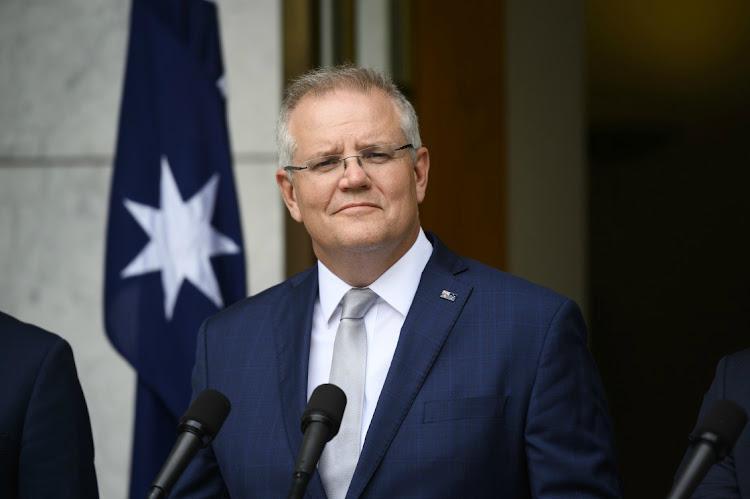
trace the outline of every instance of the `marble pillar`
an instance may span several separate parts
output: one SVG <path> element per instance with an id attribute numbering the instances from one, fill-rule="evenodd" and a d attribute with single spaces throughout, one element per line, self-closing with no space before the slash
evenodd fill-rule
<path id="1" fill-rule="evenodd" d="M 133 418 L 135 373 L 110 345 L 103 330 L 103 268 L 107 209 L 124 68 L 130 2 L 106 0 L 37 0 L 28 2 L 0 2 L 0 283 L 0 310 L 55 332 L 71 342 L 91 417 L 101 497 L 110 499 L 127 497 Z M 228 83 L 230 129 L 247 257 L 249 291 L 255 294 L 283 278 L 283 208 L 274 179 L 276 156 L 272 131 L 281 96 L 281 24 L 279 3 L 273 0 L 231 1 L 219 2 L 224 55 Z"/>

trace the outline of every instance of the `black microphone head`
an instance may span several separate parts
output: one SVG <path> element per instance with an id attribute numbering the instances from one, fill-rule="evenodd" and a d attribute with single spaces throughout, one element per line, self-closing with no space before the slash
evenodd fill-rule
<path id="1" fill-rule="evenodd" d="M 694 432 L 696 438 L 707 441 L 713 445 L 719 459 L 721 459 L 730 451 L 743 429 L 747 422 L 748 417 L 743 408 L 731 401 L 722 399 L 717 401 L 715 405 L 711 408 Z"/>
<path id="2" fill-rule="evenodd" d="M 343 391 L 338 386 L 331 384 L 322 384 L 315 388 L 303 413 L 301 426 L 303 434 L 311 421 L 317 421 L 325 423 L 329 429 L 327 441 L 331 439 L 338 433 L 347 401 L 346 396 Z"/>
<path id="3" fill-rule="evenodd" d="M 221 428 L 231 409 L 231 404 L 227 397 L 218 391 L 211 389 L 206 389 L 199 393 L 180 420 L 178 428 L 178 432 L 189 431 L 196 434 L 204 441 L 204 445 L 214 438 Z"/>

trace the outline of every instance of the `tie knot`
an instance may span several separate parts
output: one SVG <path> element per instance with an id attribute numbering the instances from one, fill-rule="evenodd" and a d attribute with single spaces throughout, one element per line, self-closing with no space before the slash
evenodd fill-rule
<path id="1" fill-rule="evenodd" d="M 375 292 L 368 288 L 352 288 L 344 295 L 343 302 L 342 319 L 361 319 L 365 315 L 367 311 L 373 304 L 378 297 L 378 296 Z"/>

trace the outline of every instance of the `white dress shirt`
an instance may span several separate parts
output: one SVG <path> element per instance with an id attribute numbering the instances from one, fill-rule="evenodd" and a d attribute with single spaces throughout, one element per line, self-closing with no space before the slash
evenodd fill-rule
<path id="1" fill-rule="evenodd" d="M 363 444 L 391 363 L 404 321 L 412 303 L 424 269 L 432 253 L 432 246 L 421 228 L 417 239 L 410 249 L 394 264 L 368 287 L 380 296 L 364 316 L 367 333 L 367 354 L 360 448 Z M 341 315 L 343 295 L 352 288 L 331 272 L 325 265 L 318 261 L 319 290 L 313 313 L 307 395 L 308 400 L 314 389 L 321 384 L 328 383 L 332 362 L 334 343 Z"/>

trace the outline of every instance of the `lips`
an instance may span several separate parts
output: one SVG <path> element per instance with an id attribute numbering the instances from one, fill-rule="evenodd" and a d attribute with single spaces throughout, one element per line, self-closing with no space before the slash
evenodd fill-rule
<path id="1" fill-rule="evenodd" d="M 355 203 L 350 203 L 343 206 L 338 209 L 335 213 L 339 213 L 345 211 L 354 211 L 362 209 L 373 208 L 379 208 L 379 206 L 373 203 L 365 202 L 359 202 Z"/>

